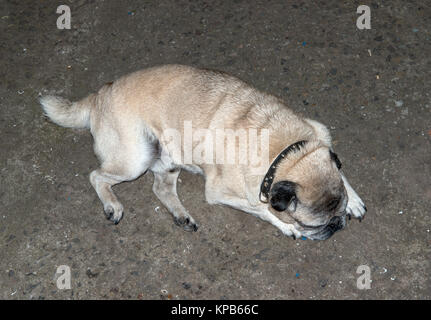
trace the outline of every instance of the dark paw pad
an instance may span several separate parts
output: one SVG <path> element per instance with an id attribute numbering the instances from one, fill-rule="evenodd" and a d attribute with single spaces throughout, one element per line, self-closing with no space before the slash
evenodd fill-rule
<path id="1" fill-rule="evenodd" d="M 108 206 L 104 211 L 106 218 L 111 221 L 116 225 L 121 221 L 123 215 L 122 214 L 118 217 L 115 217 L 115 210 L 110 206 Z"/>
<path id="2" fill-rule="evenodd" d="M 182 226 L 185 231 L 191 232 L 195 232 L 198 230 L 198 226 L 196 223 L 189 221 L 191 220 L 187 217 L 182 217 L 178 218 L 174 218 L 175 225 Z"/>
<path id="3" fill-rule="evenodd" d="M 184 225 L 184 227 L 183 227 L 185 231 L 192 232 L 196 232 L 198 229 L 198 225 L 194 223 L 191 223 Z"/>
<path id="4" fill-rule="evenodd" d="M 189 218 L 184 217 L 180 217 L 178 218 L 174 218 L 174 221 L 176 225 L 181 226 L 185 225 L 185 224 L 189 223 Z"/>
<path id="5" fill-rule="evenodd" d="M 111 220 L 114 214 L 114 209 L 110 206 L 108 206 L 104 211 L 105 215 L 108 220 Z"/>

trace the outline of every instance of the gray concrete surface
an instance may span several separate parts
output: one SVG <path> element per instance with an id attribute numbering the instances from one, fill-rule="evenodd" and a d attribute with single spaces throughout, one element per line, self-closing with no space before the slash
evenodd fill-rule
<path id="1" fill-rule="evenodd" d="M 56 25 L 58 1 L 0 1 L 0 129 L 0 180 L 0 299 L 251 299 L 431 299 L 430 269 L 431 141 L 431 44 L 431 4 L 427 1 L 376 0 L 352 1 L 91 1 L 87 0 L 63 1 L 72 9 L 72 30 L 57 30 Z M 105 220 L 100 203 L 88 180 L 88 173 L 99 165 L 92 151 L 92 138 L 89 132 L 58 127 L 44 119 L 37 101 L 38 93 L 54 93 L 76 100 L 97 89 L 106 82 L 137 69 L 164 63 L 181 63 L 224 70 L 245 80 L 257 87 L 281 97 L 294 109 L 325 124 L 331 129 L 336 150 L 344 165 L 344 171 L 368 206 L 368 215 L 362 223 L 352 220 L 345 230 L 322 242 L 295 240 L 283 236 L 272 226 L 244 213 L 227 208 L 206 205 L 203 192 L 203 178 L 186 173 L 181 174 L 180 197 L 201 226 L 197 233 L 187 233 L 174 225 L 171 217 L 162 207 L 151 191 L 152 175 L 146 175 L 133 182 L 114 187 L 126 209 L 124 219 L 117 227 Z M 56 285 L 56 267 L 67 264 L 72 270 L 72 290 L 59 290 Z M 358 30 L 356 9 L 359 4 L 371 5 L 372 30 Z M 371 290 L 358 290 L 356 269 L 361 264 L 371 268 Z"/>

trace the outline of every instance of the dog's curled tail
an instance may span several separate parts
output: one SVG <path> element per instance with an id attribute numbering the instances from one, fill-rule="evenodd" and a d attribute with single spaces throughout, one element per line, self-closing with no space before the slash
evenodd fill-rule
<path id="1" fill-rule="evenodd" d="M 77 102 L 72 102 L 66 99 L 56 96 L 42 96 L 39 100 L 46 115 L 55 123 L 63 127 L 76 128 L 90 128 L 90 111 L 95 102 L 95 95 L 93 94 Z"/>

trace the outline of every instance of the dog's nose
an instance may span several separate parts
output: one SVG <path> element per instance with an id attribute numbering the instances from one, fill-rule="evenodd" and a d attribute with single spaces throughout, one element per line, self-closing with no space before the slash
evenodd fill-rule
<path id="1" fill-rule="evenodd" d="M 313 239 L 314 240 L 325 240 L 332 236 L 335 232 L 344 228 L 346 222 L 345 220 L 345 216 L 334 216 L 324 228 L 318 232 L 309 236 L 309 238 Z"/>
<path id="2" fill-rule="evenodd" d="M 331 219 L 326 227 L 333 233 L 343 228 L 344 226 L 343 220 L 341 217 L 337 216 L 336 216 L 332 218 Z"/>

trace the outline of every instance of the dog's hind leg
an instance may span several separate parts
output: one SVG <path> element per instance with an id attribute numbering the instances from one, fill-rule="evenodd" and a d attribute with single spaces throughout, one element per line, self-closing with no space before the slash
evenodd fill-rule
<path id="1" fill-rule="evenodd" d="M 122 182 L 134 180 L 144 173 L 153 164 L 157 151 L 157 146 L 153 141 L 149 141 L 146 137 L 134 139 L 132 135 L 122 140 L 129 142 L 125 145 L 118 142 L 114 134 L 103 136 L 96 136 L 95 143 L 95 151 L 102 163 L 101 168 L 93 171 L 90 175 L 90 181 L 97 193 L 103 205 L 107 218 L 117 224 L 121 219 L 123 215 L 123 206 L 117 198 L 112 189 L 113 186 Z"/>
<path id="2" fill-rule="evenodd" d="M 161 172 L 154 172 L 154 177 L 153 192 L 173 216 L 176 224 L 183 227 L 187 231 L 197 231 L 198 226 L 194 220 L 187 211 L 182 204 L 178 197 L 177 192 L 177 179 L 180 173 L 180 169 L 174 169 Z"/>
<path id="3" fill-rule="evenodd" d="M 97 193 L 104 207 L 104 211 L 107 218 L 117 224 L 121 219 L 123 215 L 123 206 L 117 198 L 112 189 L 113 186 L 122 182 L 134 180 L 146 171 L 150 164 L 141 166 L 140 168 L 134 168 L 126 165 L 128 163 L 122 163 L 108 162 L 104 162 L 100 168 L 91 172 L 90 177 L 90 181 Z"/>
<path id="4" fill-rule="evenodd" d="M 118 200 L 116 196 L 112 190 L 112 186 L 122 182 L 128 180 L 126 176 L 121 175 L 117 173 L 110 172 L 110 168 L 106 169 L 101 168 L 91 172 L 90 177 L 90 181 L 92 185 L 96 191 L 103 205 L 105 214 L 107 218 L 112 221 L 116 224 L 120 221 L 123 215 L 123 206 Z"/>

